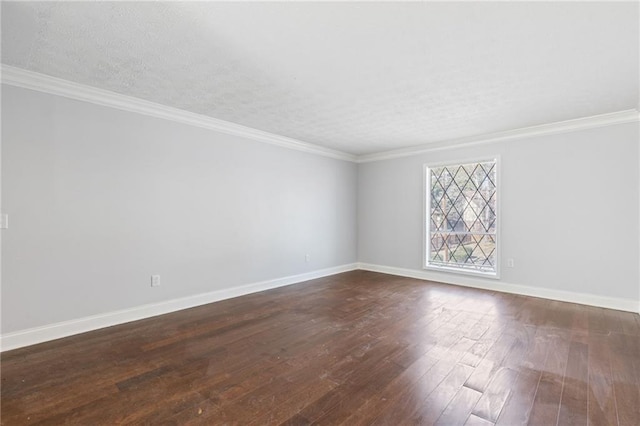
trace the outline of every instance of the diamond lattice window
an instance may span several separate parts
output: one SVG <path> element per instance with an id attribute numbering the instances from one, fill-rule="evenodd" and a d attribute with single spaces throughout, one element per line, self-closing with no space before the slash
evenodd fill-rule
<path id="1" fill-rule="evenodd" d="M 426 266 L 497 275 L 497 164 L 496 160 L 482 162 L 432 167 L 427 168 L 428 203 L 427 208 L 427 251 Z"/>

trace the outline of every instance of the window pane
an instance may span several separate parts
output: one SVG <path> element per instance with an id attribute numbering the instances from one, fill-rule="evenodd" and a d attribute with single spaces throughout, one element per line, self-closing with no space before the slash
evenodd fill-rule
<path id="1" fill-rule="evenodd" d="M 433 233 L 431 237 L 431 251 L 429 255 L 429 264 L 461 268 L 466 270 L 491 271 L 495 271 L 495 263 L 496 244 L 494 235 L 482 235 Z"/>
<path id="2" fill-rule="evenodd" d="M 442 266 L 485 272 L 496 272 L 497 189 L 496 184 L 496 161 L 472 163 L 429 168 L 430 192 L 429 196 L 430 206 L 428 223 L 429 227 L 429 251 L 427 259 L 429 265 Z"/>

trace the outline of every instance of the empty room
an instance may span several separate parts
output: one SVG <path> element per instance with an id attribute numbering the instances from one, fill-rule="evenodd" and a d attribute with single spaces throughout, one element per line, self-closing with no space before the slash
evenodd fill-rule
<path id="1" fill-rule="evenodd" d="M 1 293 L 1 425 L 432 425 L 639 426 L 640 418 L 640 2 L 213 2 L 1 1 Z"/>

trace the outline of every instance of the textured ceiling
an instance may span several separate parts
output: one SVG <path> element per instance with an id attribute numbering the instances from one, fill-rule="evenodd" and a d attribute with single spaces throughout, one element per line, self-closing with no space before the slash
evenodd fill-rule
<path id="1" fill-rule="evenodd" d="M 136 97 L 350 153 L 364 154 L 636 108 L 639 104 L 639 42 L 638 3 L 584 2 L 344 3 L 68 2 L 2 2 L 2 63 Z"/>

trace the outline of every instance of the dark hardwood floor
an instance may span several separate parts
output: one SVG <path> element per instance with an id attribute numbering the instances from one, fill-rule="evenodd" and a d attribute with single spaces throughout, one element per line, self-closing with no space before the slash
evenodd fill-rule
<path id="1" fill-rule="evenodd" d="M 362 271 L 356 271 L 255 294 L 7 352 L 2 354 L 2 425 L 47 424 L 171 424 L 402 425 L 425 424 L 454 425 L 640 425 L 640 315 L 625 312 L 439 284 Z"/>

